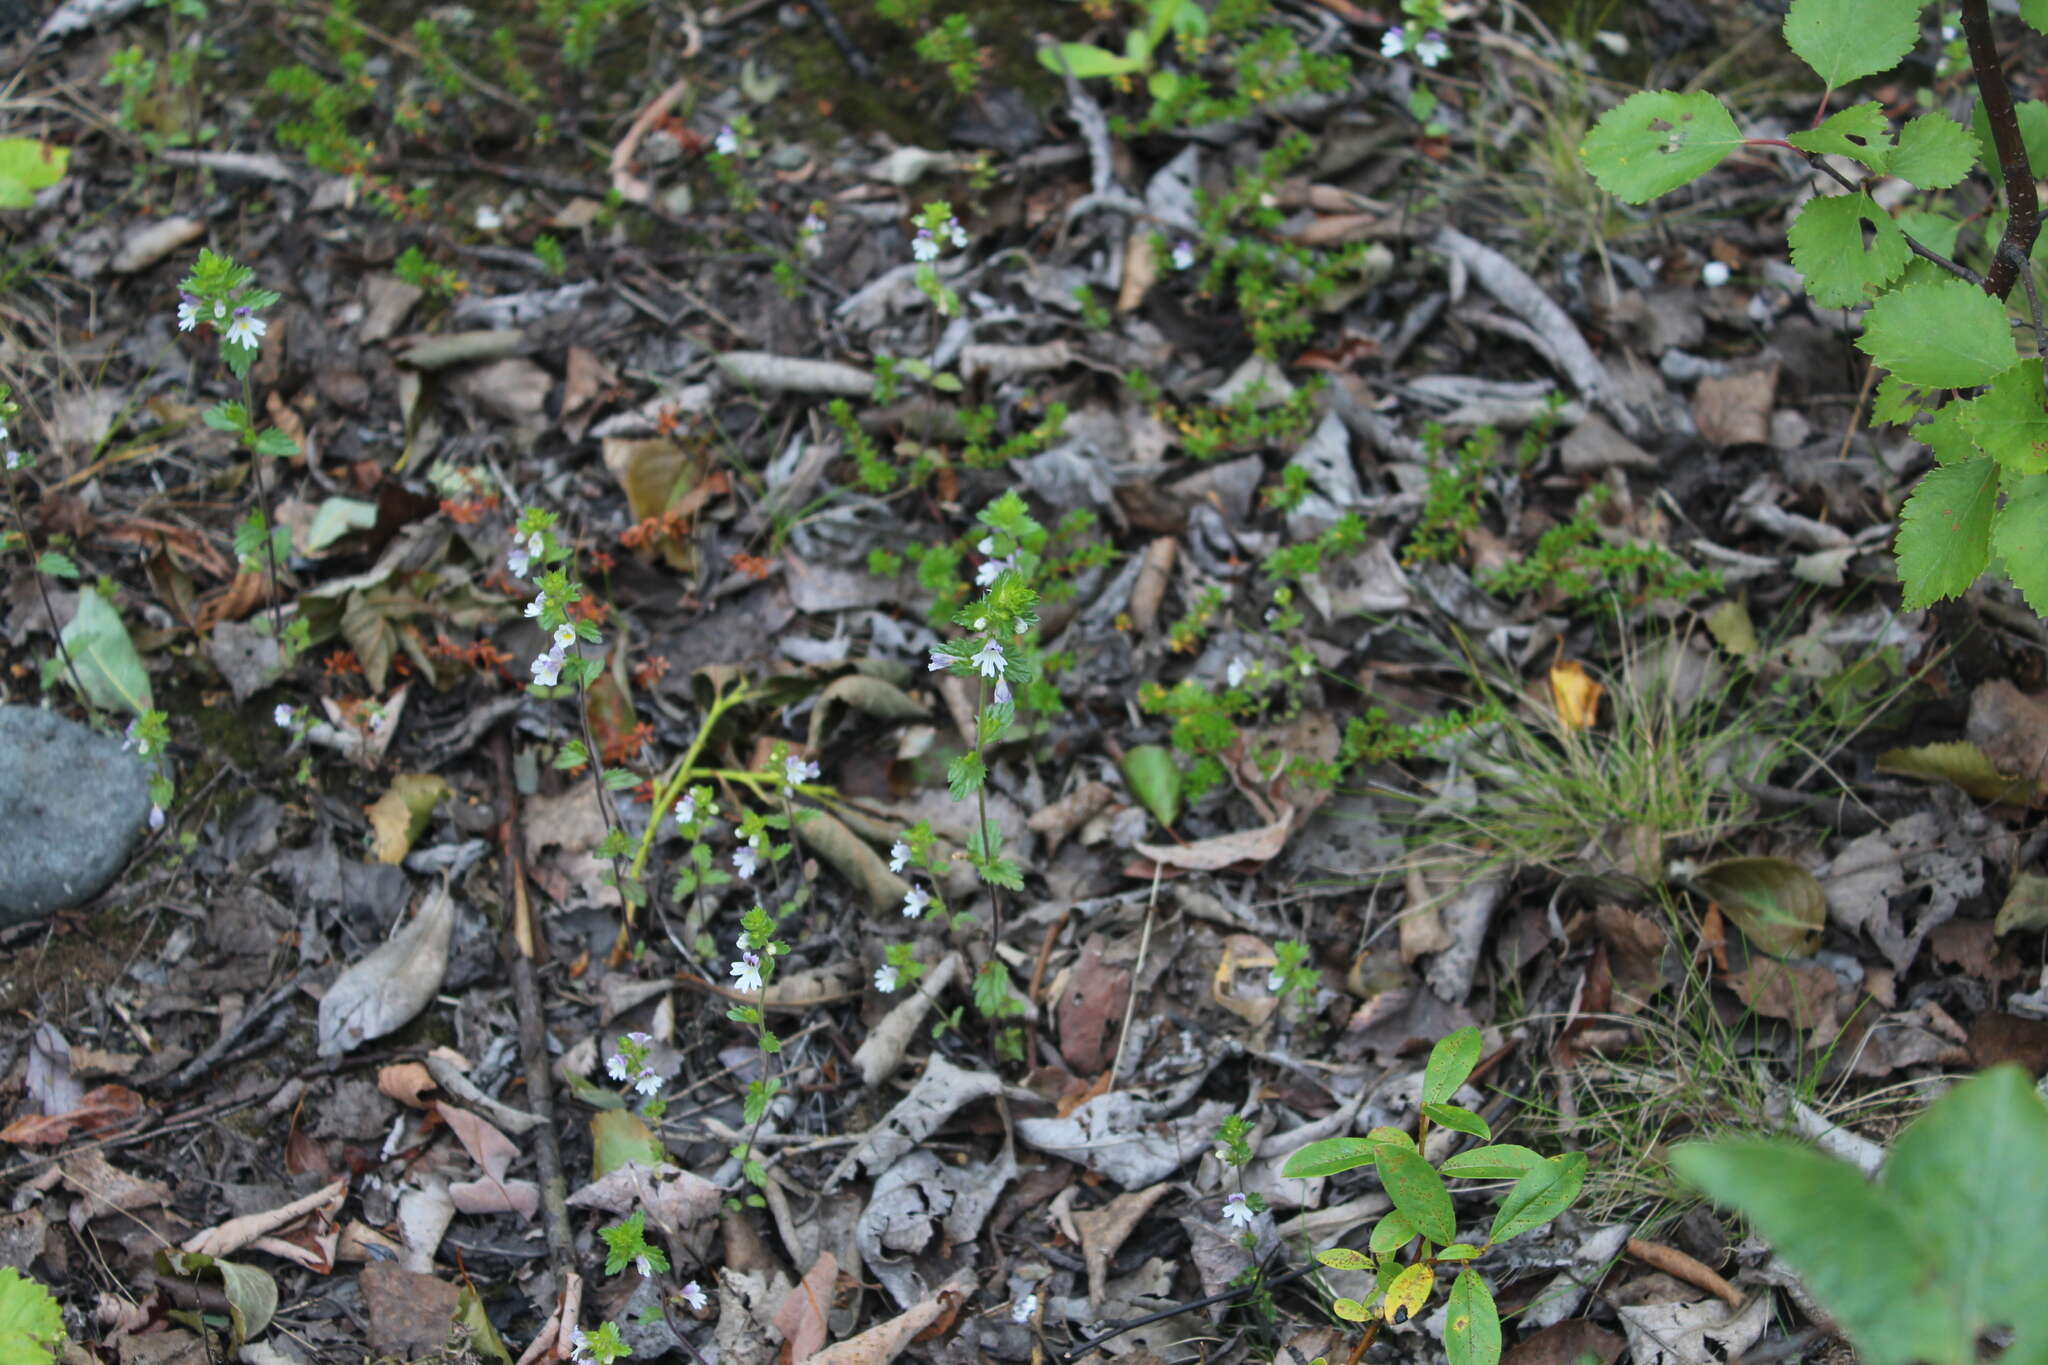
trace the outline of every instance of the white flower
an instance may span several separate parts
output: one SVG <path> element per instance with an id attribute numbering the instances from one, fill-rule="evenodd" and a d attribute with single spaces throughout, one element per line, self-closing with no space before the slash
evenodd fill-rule
<path id="1" fill-rule="evenodd" d="M 1269 992 L 1278 994 L 1286 987 L 1286 975 L 1277 970 L 1269 973 L 1268 986 Z"/>
<path id="2" fill-rule="evenodd" d="M 613 1054 L 607 1058 L 607 1071 L 611 1078 L 618 1081 L 625 1081 L 630 1078 L 632 1067 L 622 1052 Z"/>
<path id="3" fill-rule="evenodd" d="M 799 232 L 808 236 L 815 236 L 824 232 L 826 225 L 822 218 L 814 213 L 806 216 L 800 226 Z"/>
<path id="4" fill-rule="evenodd" d="M 985 641 L 980 650 L 972 656 L 971 661 L 984 678 L 1000 677 L 1006 661 L 1002 648 L 991 639 Z"/>
<path id="5" fill-rule="evenodd" d="M 152 804 L 148 819 L 149 827 L 153 830 L 162 830 L 166 818 L 164 810 L 158 805 Z"/>
<path id="6" fill-rule="evenodd" d="M 1012 568 L 1014 562 L 1012 558 L 994 558 L 985 560 L 977 569 L 976 584 L 984 587 L 992 585 L 1001 574 Z"/>
<path id="7" fill-rule="evenodd" d="M 993 556 L 995 552 L 995 542 L 993 536 L 984 536 L 977 545 L 977 552 L 985 556 Z"/>
<path id="8" fill-rule="evenodd" d="M 745 952 L 740 959 L 730 964 L 729 972 L 735 979 L 733 988 L 741 994 L 757 994 L 763 990 L 759 956 L 751 952 Z"/>
<path id="9" fill-rule="evenodd" d="M 1012 701 L 1013 697 L 1012 689 L 1006 680 L 999 679 L 993 691 L 993 699 L 996 705 L 1007 705 Z"/>
<path id="10" fill-rule="evenodd" d="M 588 1361 L 593 1359 L 587 1332 L 579 1328 L 572 1333 L 572 1359 L 580 1361 Z"/>
<path id="11" fill-rule="evenodd" d="M 1231 659 L 1226 669 L 1226 677 L 1227 685 L 1234 688 L 1242 684 L 1249 671 L 1249 665 L 1242 655 Z"/>
<path id="12" fill-rule="evenodd" d="M 1021 637 L 1028 633 L 1030 626 L 1029 622 L 1020 618 L 1015 622 L 1014 631 L 1016 636 Z"/>
<path id="13" fill-rule="evenodd" d="M 1407 49 L 1407 41 L 1403 30 L 1399 25 L 1390 28 L 1383 34 L 1381 46 L 1382 57 L 1390 60 L 1400 57 Z"/>
<path id="14" fill-rule="evenodd" d="M 529 619 L 538 618 L 545 608 L 545 593 L 541 592 L 524 608 L 524 616 Z"/>
<path id="15" fill-rule="evenodd" d="M 899 874 L 903 871 L 912 855 L 913 851 L 906 841 L 897 838 L 892 845 L 890 862 L 889 866 L 891 871 Z"/>
<path id="16" fill-rule="evenodd" d="M 541 533 L 535 532 L 522 544 L 517 541 L 508 553 L 508 569 L 514 576 L 523 577 L 528 575 L 533 560 L 538 558 L 544 553 L 544 540 Z"/>
<path id="17" fill-rule="evenodd" d="M 941 229 L 941 235 L 950 237 L 951 242 L 956 249 L 963 249 L 968 245 L 969 239 L 963 228 L 956 218 L 950 218 Z"/>
<path id="18" fill-rule="evenodd" d="M 474 222 L 476 228 L 483 231 L 493 231 L 503 226 L 503 218 L 496 208 L 487 204 L 481 204 L 475 209 Z"/>
<path id="19" fill-rule="evenodd" d="M 955 657 L 940 648 L 935 647 L 930 650 L 930 660 L 927 671 L 940 671 L 950 669 L 955 661 Z"/>
<path id="20" fill-rule="evenodd" d="M 902 912 L 904 917 L 913 918 L 923 913 L 930 903 L 930 894 L 923 888 L 913 885 L 904 898 Z"/>
<path id="21" fill-rule="evenodd" d="M 1249 1205 L 1246 1197 L 1242 1192 L 1232 1194 L 1225 1202 L 1222 1211 L 1222 1215 L 1225 1221 L 1240 1229 L 1248 1228 L 1256 1218 L 1256 1213 Z"/>
<path id="22" fill-rule="evenodd" d="M 192 295 L 182 295 L 177 310 L 177 322 L 180 331 L 190 331 L 195 328 L 198 320 L 198 302 Z"/>
<path id="23" fill-rule="evenodd" d="M 1701 281 L 1706 287 L 1717 288 L 1726 284 L 1731 276 L 1731 271 L 1725 263 L 1716 260 L 1707 262 L 1701 269 Z"/>
<path id="24" fill-rule="evenodd" d="M 251 310 L 246 308 L 236 308 L 234 320 L 226 330 L 224 339 L 228 344 L 251 348 L 255 348 L 259 340 L 267 331 L 267 324 L 261 319 L 254 316 Z"/>
<path id="25" fill-rule="evenodd" d="M 293 709 L 288 703 L 278 703 L 274 710 L 273 718 L 276 725 L 281 728 L 293 728 Z"/>
<path id="26" fill-rule="evenodd" d="M 739 876 L 743 879 L 750 879 L 759 868 L 759 856 L 751 843 L 735 850 L 732 856 L 732 862 Z"/>
<path id="27" fill-rule="evenodd" d="M 919 262 L 931 262 L 939 256 L 940 248 L 929 229 L 920 227 L 913 240 L 912 251 L 914 259 Z"/>
<path id="28" fill-rule="evenodd" d="M 883 993 L 893 993 L 898 987 L 898 968 L 892 964 L 884 964 L 876 969 L 873 979 L 875 987 Z"/>
<path id="29" fill-rule="evenodd" d="M 558 650 L 551 649 L 535 658 L 529 666 L 535 683 L 541 686 L 555 686 L 559 681 L 560 672 L 565 660 L 563 653 Z"/>
<path id="30" fill-rule="evenodd" d="M 726 156 L 736 155 L 740 147 L 738 137 L 733 128 L 728 124 L 722 126 L 714 140 L 714 147 L 717 152 Z"/>
<path id="31" fill-rule="evenodd" d="M 679 824 L 689 824 L 695 821 L 696 815 L 694 793 L 687 793 L 674 807 L 675 818 Z"/>
<path id="32" fill-rule="evenodd" d="M 554 648 L 558 651 L 563 651 L 577 642 L 577 633 L 572 625 L 565 623 L 556 628 L 553 633 Z"/>
<path id="33" fill-rule="evenodd" d="M 1429 30 L 1414 48 L 1414 55 L 1425 67 L 1434 68 L 1451 53 L 1447 42 L 1441 33 L 1435 30 Z"/>
<path id="34" fill-rule="evenodd" d="M 650 1278 L 655 1274 L 651 1258 L 644 1254 L 634 1258 L 634 1267 L 643 1278 Z"/>
<path id="35" fill-rule="evenodd" d="M 1010 1315 L 1013 1322 L 1019 1324 L 1028 1323 L 1036 1314 L 1038 1307 L 1038 1299 L 1036 1293 L 1027 1293 L 1023 1298 L 1015 1301 L 1012 1306 Z"/>
<path id="36" fill-rule="evenodd" d="M 217 322 L 225 319 L 228 314 L 227 306 L 224 300 L 216 300 L 213 309 L 213 319 Z"/>
<path id="37" fill-rule="evenodd" d="M 785 780 L 784 795 L 791 795 L 796 785 L 815 779 L 821 775 L 820 766 L 814 761 L 808 762 L 794 755 L 785 758 Z"/>
<path id="38" fill-rule="evenodd" d="M 642 1072 L 635 1082 L 634 1087 L 639 1093 L 651 1097 L 659 1092 L 663 1084 L 662 1077 L 650 1069 Z M 643 1269 L 643 1274 L 651 1273 Z"/>
<path id="39" fill-rule="evenodd" d="M 986 629 L 988 624 L 986 616 L 977 617 L 973 625 L 973 629 L 977 631 L 981 631 Z"/>
<path id="40" fill-rule="evenodd" d="M 1171 253 L 1171 264 L 1176 271 L 1185 271 L 1193 265 L 1196 259 L 1194 247 L 1184 238 L 1175 243 Z"/>
<path id="41" fill-rule="evenodd" d="M 5 456 L 5 464 L 8 471 L 12 472 L 21 469 L 23 461 L 20 452 L 14 449 L 9 449 Z M 4 435 L 0 435 L 0 439 L 4 439 Z"/>
<path id="42" fill-rule="evenodd" d="M 708 1298 L 696 1281 L 691 1281 L 684 1285 L 678 1295 L 693 1312 L 703 1312 L 708 1303 Z"/>

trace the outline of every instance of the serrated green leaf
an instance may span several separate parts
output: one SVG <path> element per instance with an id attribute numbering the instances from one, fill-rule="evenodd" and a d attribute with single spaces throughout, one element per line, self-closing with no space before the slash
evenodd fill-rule
<path id="1" fill-rule="evenodd" d="M 0 208 L 19 209 L 33 206 L 35 192 L 57 182 L 65 174 L 70 149 L 26 138 L 0 139 Z"/>
<path id="2" fill-rule="evenodd" d="M 1550 1221 L 1571 1206 L 1583 1185 L 1588 1160 L 1583 1152 L 1570 1152 L 1546 1160 L 1522 1175 L 1503 1200 L 1488 1237 L 1488 1245 L 1498 1244 Z"/>
<path id="3" fill-rule="evenodd" d="M 1982 451 L 2011 473 L 2026 474 L 2048 472 L 2048 397 L 2043 388 L 2043 362 L 2038 358 L 2026 360 L 1998 375 L 1985 393 L 1961 407 L 1957 420 Z"/>
<path id="4" fill-rule="evenodd" d="M 1489 1127 L 1481 1116 L 1460 1106 L 1449 1104 L 1424 1104 L 1421 1110 L 1424 1116 L 1439 1126 L 1490 1141 L 1491 1132 Z"/>
<path id="5" fill-rule="evenodd" d="M 1628 203 L 1641 203 L 1691 182 L 1721 163 L 1743 140 L 1731 115 L 1716 97 L 1704 92 L 1645 91 L 1636 93 L 1601 117 L 1582 144 L 1581 156 L 1600 187 Z"/>
<path id="6" fill-rule="evenodd" d="M 77 681 L 93 705 L 110 711 L 125 710 L 139 716 L 154 706 L 148 674 L 116 609 L 90 587 L 79 590 L 75 614 L 59 636 L 70 656 Z"/>
<path id="7" fill-rule="evenodd" d="M 1890 126 L 1881 106 L 1876 101 L 1867 101 L 1838 111 L 1818 127 L 1791 133 L 1786 140 L 1799 149 L 1813 153 L 1840 155 L 1859 161 L 1874 173 L 1884 171 L 1892 152 Z"/>
<path id="8" fill-rule="evenodd" d="M 1865 318 L 1865 330 L 1856 345 L 1873 359 L 1909 382 L 1929 387 L 1954 388 L 1983 385 L 2018 361 L 2018 353 L 2002 302 L 1961 279 L 1895 289 L 1871 307 Z"/>
<path id="9" fill-rule="evenodd" d="M 1900 62 L 1919 40 L 1920 0 L 1793 0 L 1783 25 L 1784 38 L 1792 51 L 1808 64 L 1831 90 L 1863 77 L 1890 70 Z"/>
<path id="10" fill-rule="evenodd" d="M 2021 591 L 2028 604 L 2037 614 L 2048 615 L 2048 475 L 2036 474 L 2016 476 L 2007 474 L 2002 481 L 2005 497 L 2004 505 L 1994 514 L 1991 544 L 2009 578 Z"/>
<path id="11" fill-rule="evenodd" d="M 61 1308 L 47 1289 L 35 1280 L 21 1275 L 12 1267 L 0 1267 L 0 1365 L 41 1365 L 51 1359 L 65 1337 Z"/>
<path id="12" fill-rule="evenodd" d="M 1926 391 L 1905 381 L 1895 374 L 1886 374 L 1878 383 L 1871 405 L 1870 420 L 1873 425 L 1909 424 L 1921 410 Z"/>
<path id="13" fill-rule="evenodd" d="M 1945 256 L 1952 256 L 1962 223 L 1954 217 L 1922 208 L 1905 208 L 1893 215 L 1894 223 L 1905 235 L 1932 251 Z"/>
<path id="14" fill-rule="evenodd" d="M 1992 519 L 1997 503 L 1999 476 L 1995 461 L 1985 455 L 1959 463 L 1938 466 L 1923 477 L 1903 507 L 1895 547 L 1898 575 L 1904 587 L 1903 604 L 1909 610 L 1965 593 L 1989 565 Z"/>
<path id="15" fill-rule="evenodd" d="M 1939 464 L 1948 465 L 1962 463 L 1976 458 L 1983 453 L 1965 424 L 1965 417 L 1974 400 L 1950 402 L 1934 412 L 1930 420 L 1913 427 L 1912 435 L 1927 445 Z"/>
<path id="16" fill-rule="evenodd" d="M 1419 1152 L 1390 1143 L 1382 1143 L 1378 1158 L 1378 1169 L 1383 1187 L 1394 1204 L 1413 1224 L 1416 1230 L 1433 1242 L 1447 1244 L 1455 1239 L 1455 1213 L 1451 1199 L 1438 1173 Z"/>
<path id="17" fill-rule="evenodd" d="M 2019 0 L 2019 13 L 2023 20 L 2039 32 L 2048 33 L 2048 0 Z"/>
<path id="18" fill-rule="evenodd" d="M 1443 1162 L 1440 1169 L 1444 1175 L 1473 1179 L 1517 1179 L 1545 1159 L 1533 1150 L 1517 1144 L 1497 1144 L 1472 1149 L 1452 1155 Z"/>
<path id="19" fill-rule="evenodd" d="M 1909 121 L 1900 131 L 1897 146 L 1886 169 L 1922 189 L 1947 189 L 1963 180 L 1978 163 L 1978 147 L 1969 130 L 1944 114 L 1931 112 Z"/>
<path id="20" fill-rule="evenodd" d="M 1480 1031 L 1476 1027 L 1468 1026 L 1446 1035 L 1433 1046 L 1425 1068 L 1421 1099 L 1426 1104 L 1438 1104 L 1448 1101 L 1465 1082 L 1478 1063 L 1482 1043 Z"/>
<path id="21" fill-rule="evenodd" d="M 80 572 L 76 564 L 69 556 L 57 551 L 44 551 L 36 560 L 37 571 L 47 576 L 69 580 L 75 580 L 80 577 Z"/>
<path id="22" fill-rule="evenodd" d="M 950 797 L 955 801 L 964 801 L 981 789 L 986 777 L 986 767 L 978 752 L 969 751 L 948 763 L 947 774 Z"/>
<path id="23" fill-rule="evenodd" d="M 1824 308 L 1853 307 L 1868 302 L 1882 286 L 1894 279 L 1912 258 L 1910 247 L 1890 216 L 1877 206 L 1866 193 L 1811 198 L 1802 208 L 1787 235 L 1794 267 L 1803 275 L 1808 294 Z"/>
<path id="24" fill-rule="evenodd" d="M 299 455 L 300 449 L 295 439 L 279 428 L 271 427 L 258 433 L 255 440 L 255 450 L 258 455 L 277 458 L 287 458 Z"/>
<path id="25" fill-rule="evenodd" d="M 1122 764 L 1123 774 L 1134 795 L 1162 826 L 1170 829 L 1179 814 L 1183 778 L 1169 750 L 1161 745 L 1138 745 L 1126 751 Z"/>
<path id="26" fill-rule="evenodd" d="M 1368 1139 L 1355 1137 L 1336 1137 L 1310 1143 L 1291 1155 L 1281 1169 L 1284 1177 L 1309 1179 L 1334 1175 L 1373 1163 L 1377 1158 L 1377 1145 Z"/>
<path id="27" fill-rule="evenodd" d="M 1477 1270 L 1466 1270 L 1459 1275 L 1448 1296 L 1442 1338 L 1448 1365 L 1495 1365 L 1501 1355 L 1501 1331 L 1498 1310 L 1489 1286 Z"/>

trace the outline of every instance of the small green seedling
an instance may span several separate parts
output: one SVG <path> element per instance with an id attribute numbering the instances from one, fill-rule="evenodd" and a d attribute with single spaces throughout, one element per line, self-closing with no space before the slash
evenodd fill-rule
<path id="1" fill-rule="evenodd" d="M 1311 1143 L 1288 1159 L 1283 1175 L 1315 1179 L 1374 1164 L 1393 1207 L 1372 1230 L 1366 1250 L 1338 1247 L 1319 1252 L 1316 1259 L 1329 1268 L 1371 1272 L 1375 1282 L 1365 1298 L 1337 1297 L 1330 1310 L 1344 1321 L 1364 1324 L 1364 1336 L 1350 1357 L 1357 1361 L 1384 1325 L 1403 1323 L 1425 1311 L 1442 1277 L 1450 1281 L 1441 1339 L 1450 1365 L 1495 1365 L 1501 1354 L 1500 1318 L 1490 1286 L 1473 1263 L 1504 1242 L 1547 1223 L 1573 1206 L 1584 1183 L 1588 1159 L 1578 1151 L 1547 1158 L 1524 1146 L 1492 1143 L 1491 1127 L 1480 1115 L 1450 1102 L 1478 1065 L 1481 1047 L 1480 1030 L 1468 1026 L 1438 1041 L 1426 1065 L 1416 1134 L 1382 1126 L 1361 1137 L 1345 1136 Z M 1445 1178 L 1514 1181 L 1482 1242 L 1459 1241 L 1456 1208 Z M 1431 1125 L 1468 1134 L 1487 1144 L 1451 1155 L 1434 1166 L 1423 1153 Z"/>
<path id="2" fill-rule="evenodd" d="M 61 1349 L 65 1336 L 61 1310 L 46 1288 L 34 1279 L 24 1277 L 11 1267 L 0 1268 L 0 1365 L 45 1365 Z"/>

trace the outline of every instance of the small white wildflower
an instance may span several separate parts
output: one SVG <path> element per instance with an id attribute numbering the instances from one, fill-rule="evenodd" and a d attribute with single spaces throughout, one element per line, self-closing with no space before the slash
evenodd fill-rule
<path id="1" fill-rule="evenodd" d="M 977 552 L 984 556 L 995 556 L 995 542 L 993 536 L 985 536 L 977 544 Z"/>
<path id="2" fill-rule="evenodd" d="M 1381 46 L 1382 56 L 1389 60 L 1399 58 L 1407 49 L 1407 42 L 1403 29 L 1399 26 L 1392 26 L 1383 34 Z"/>
<path id="3" fill-rule="evenodd" d="M 689 793 L 676 803 L 674 810 L 675 818 L 679 824 L 689 824 L 695 821 L 696 815 L 695 797 L 693 793 Z"/>
<path id="4" fill-rule="evenodd" d="M 177 323 L 180 331 L 192 331 L 198 322 L 198 301 L 193 295 L 182 295 L 177 310 Z"/>
<path id="5" fill-rule="evenodd" d="M 749 844 L 736 849 L 732 856 L 732 862 L 740 878 L 751 879 L 759 867 L 759 857 L 753 845 Z"/>
<path id="6" fill-rule="evenodd" d="M 213 319 L 217 322 L 225 319 L 228 315 L 228 309 L 224 300 L 216 300 L 213 309 Z"/>
<path id="7" fill-rule="evenodd" d="M 256 317 L 249 308 L 236 308 L 234 320 L 226 330 L 224 339 L 229 344 L 254 349 L 267 330 L 267 324 L 261 319 Z"/>
<path id="8" fill-rule="evenodd" d="M 655 1272 L 651 1258 L 644 1254 L 634 1258 L 634 1265 L 637 1272 L 644 1278 L 651 1278 Z"/>
<path id="9" fill-rule="evenodd" d="M 1013 1323 L 1022 1324 L 1028 1323 L 1038 1311 L 1038 1296 L 1034 1293 L 1028 1293 L 1023 1297 L 1013 1303 L 1010 1315 Z"/>
<path id="10" fill-rule="evenodd" d="M 561 652 L 551 649 L 535 658 L 529 666 L 535 683 L 541 686 L 554 686 L 559 682 L 560 672 L 566 658 Z"/>
<path id="11" fill-rule="evenodd" d="M 931 649 L 928 671 L 941 671 L 950 669 L 955 661 L 955 657 L 942 649 L 936 647 Z"/>
<path id="12" fill-rule="evenodd" d="M 632 1067 L 625 1055 L 621 1052 L 610 1055 L 607 1059 L 607 1073 L 612 1079 L 623 1082 L 631 1078 Z"/>
<path id="13" fill-rule="evenodd" d="M 483 231 L 494 231 L 503 226 L 504 218 L 495 207 L 487 204 L 481 204 L 475 209 L 474 222 L 476 229 Z"/>
<path id="14" fill-rule="evenodd" d="M 579 1361 L 589 1361 L 594 1358 L 591 1349 L 588 1335 L 584 1330 L 579 1328 L 572 1333 L 572 1359 Z"/>
<path id="15" fill-rule="evenodd" d="M 973 655 L 971 661 L 984 678 L 993 678 L 1001 676 L 1006 660 L 1002 647 L 992 639 L 984 642 L 980 650 Z"/>
<path id="16" fill-rule="evenodd" d="M 1227 685 L 1234 688 L 1240 686 L 1249 671 L 1249 664 L 1241 655 L 1231 659 L 1226 669 L 1226 677 Z"/>
<path id="17" fill-rule="evenodd" d="M 1287 981 L 1285 974 L 1277 970 L 1270 973 L 1267 981 L 1269 992 L 1277 994 L 1285 988 Z"/>
<path id="18" fill-rule="evenodd" d="M 273 714 L 274 723 L 281 728 L 293 728 L 293 709 L 288 703 L 279 703 L 275 708 Z"/>
<path id="19" fill-rule="evenodd" d="M 995 704 L 1000 705 L 1010 704 L 1013 698 L 1012 690 L 1007 680 L 999 679 L 993 690 L 993 699 Z"/>
<path id="20" fill-rule="evenodd" d="M 821 774 L 820 765 L 814 761 L 806 761 L 794 755 L 785 758 L 785 795 L 791 795 L 795 786 L 818 778 Z"/>
<path id="21" fill-rule="evenodd" d="M 11 448 L 5 453 L 5 463 L 7 470 L 11 472 L 19 470 L 23 464 L 23 457 L 19 451 Z M 1 435 L 0 440 L 5 438 Z"/>
<path id="22" fill-rule="evenodd" d="M 565 650 L 577 642 L 577 633 L 573 626 L 565 623 L 555 629 L 552 636 L 555 648 L 559 650 Z"/>
<path id="23" fill-rule="evenodd" d="M 656 1073 L 648 1069 L 642 1072 L 634 1084 L 634 1088 L 643 1095 L 651 1097 L 657 1094 L 663 1086 L 663 1079 Z M 643 1270 L 643 1274 L 651 1272 Z"/>
<path id="24" fill-rule="evenodd" d="M 940 252 L 939 244 L 928 229 L 920 227 L 913 240 L 912 251 L 914 260 L 921 263 L 926 263 L 936 260 Z"/>
<path id="25" fill-rule="evenodd" d="M 515 576 L 526 577 L 534 560 L 538 559 L 544 554 L 544 540 L 541 533 L 535 532 L 522 543 L 517 541 L 508 553 L 508 569 Z"/>
<path id="26" fill-rule="evenodd" d="M 695 1280 L 684 1285 L 679 1292 L 679 1296 L 693 1312 L 702 1312 L 707 1307 L 708 1297 Z"/>
<path id="27" fill-rule="evenodd" d="M 921 887 L 913 885 L 904 897 L 902 913 L 905 918 L 913 918 L 922 914 L 929 905 L 931 900 L 930 894 Z"/>
<path id="28" fill-rule="evenodd" d="M 892 872 L 900 874 L 906 867 L 913 851 L 906 841 L 897 838 L 892 845 L 889 867 Z"/>
<path id="29" fill-rule="evenodd" d="M 162 829 L 165 823 L 166 816 L 164 811 L 160 805 L 152 804 L 148 819 L 150 829 L 154 831 Z"/>
<path id="30" fill-rule="evenodd" d="M 1425 67 L 1434 68 L 1451 53 L 1443 34 L 1435 30 L 1429 30 L 1414 48 L 1414 55 Z"/>
<path id="31" fill-rule="evenodd" d="M 1013 558 L 986 559 L 977 569 L 976 580 L 978 586 L 990 586 L 1005 572 L 1011 569 L 1014 564 Z"/>
<path id="32" fill-rule="evenodd" d="M 988 622 L 986 616 L 977 617 L 973 625 L 973 630 L 980 631 L 987 629 Z"/>
<path id="33" fill-rule="evenodd" d="M 1176 242 L 1171 253 L 1171 264 L 1176 271 L 1184 271 L 1190 268 L 1196 261 L 1194 246 L 1184 238 Z"/>
<path id="34" fill-rule="evenodd" d="M 875 987 L 883 993 L 893 993 L 898 987 L 898 968 L 892 964 L 884 964 L 876 969 L 873 979 Z"/>
<path id="35" fill-rule="evenodd" d="M 1702 268 L 1700 276 L 1702 284 L 1709 288 L 1717 288 L 1726 284 L 1731 276 L 1730 268 L 1723 262 L 1716 260 L 1707 262 Z"/>
<path id="36" fill-rule="evenodd" d="M 809 236 L 815 236 L 824 232 L 826 227 L 824 220 L 816 214 L 809 214 L 802 222 L 799 229 L 802 234 Z"/>
<path id="37" fill-rule="evenodd" d="M 740 148 L 738 136 L 730 124 L 722 126 L 714 140 L 714 147 L 717 152 L 726 156 L 736 155 Z"/>
<path id="38" fill-rule="evenodd" d="M 1941 36 L 1944 43 L 1953 42 L 1960 36 L 1958 28 L 1952 25 L 1944 24 L 1941 29 Z"/>
<path id="39" fill-rule="evenodd" d="M 1030 626 L 1029 622 L 1019 618 L 1015 623 L 1014 632 L 1016 636 L 1021 637 L 1028 633 Z"/>
<path id="40" fill-rule="evenodd" d="M 1241 1192 L 1232 1194 L 1225 1202 L 1222 1211 L 1222 1215 L 1225 1221 L 1240 1229 L 1248 1228 L 1256 1218 L 1256 1212 L 1250 1207 L 1245 1195 Z"/>
<path id="41" fill-rule="evenodd" d="M 969 239 L 964 229 L 956 218 L 949 218 L 947 222 L 941 229 L 941 234 L 949 237 L 955 249 L 963 249 L 969 244 Z"/>
<path id="42" fill-rule="evenodd" d="M 529 619 L 538 618 L 545 609 L 545 592 L 537 594 L 533 600 L 527 604 L 524 610 L 524 616 Z"/>
<path id="43" fill-rule="evenodd" d="M 735 978 L 733 989 L 742 994 L 757 994 L 763 990 L 759 956 L 747 951 L 740 959 L 730 964 L 729 973 Z"/>

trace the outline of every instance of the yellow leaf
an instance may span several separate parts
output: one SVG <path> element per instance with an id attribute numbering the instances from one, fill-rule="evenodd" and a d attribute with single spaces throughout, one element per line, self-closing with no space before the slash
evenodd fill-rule
<path id="1" fill-rule="evenodd" d="M 1549 678 L 1559 720 L 1569 730 L 1589 729 L 1595 722 L 1604 687 L 1589 677 L 1578 661 L 1562 661 L 1550 667 Z"/>
<path id="2" fill-rule="evenodd" d="M 396 776 L 383 795 L 365 809 L 373 832 L 372 844 L 374 856 L 382 863 L 397 864 L 407 856 L 414 840 L 423 832 L 435 806 L 449 791 L 446 781 L 437 775 L 414 773 Z"/>

